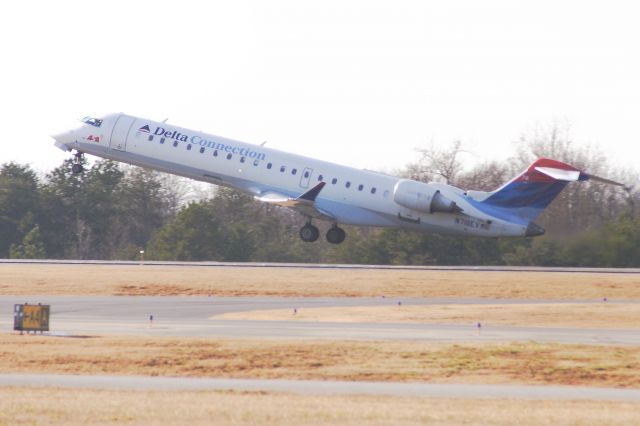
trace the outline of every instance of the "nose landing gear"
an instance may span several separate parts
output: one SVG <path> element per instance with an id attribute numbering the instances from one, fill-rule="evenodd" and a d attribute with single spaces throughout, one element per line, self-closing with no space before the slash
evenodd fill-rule
<path id="1" fill-rule="evenodd" d="M 81 162 L 82 162 L 83 156 L 84 154 L 81 152 L 76 152 L 74 155 L 74 163 L 72 166 L 72 173 L 75 174 L 79 174 L 83 172 L 84 168 Z"/>

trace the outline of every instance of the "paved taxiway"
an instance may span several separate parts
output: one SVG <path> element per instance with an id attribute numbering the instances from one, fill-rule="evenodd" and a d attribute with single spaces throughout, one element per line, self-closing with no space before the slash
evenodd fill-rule
<path id="1" fill-rule="evenodd" d="M 625 401 L 640 401 L 640 389 L 592 388 L 573 386 L 501 385 L 451 384 L 384 382 L 363 382 L 300 380 L 235 379 L 127 376 L 94 376 L 35 374 L 0 374 L 0 386 L 39 387 L 132 390 L 179 391 L 221 390 L 252 391 L 270 391 L 303 394 L 381 395 L 484 399 L 580 400 Z"/>
<path id="2" fill-rule="evenodd" d="M 52 334 L 60 336 L 80 336 L 106 333 L 136 335 L 226 338 L 366 340 L 407 340 L 448 342 L 501 341 L 529 341 L 575 343 L 640 345 L 640 333 L 636 330 L 618 330 L 553 328 L 497 327 L 485 324 L 480 332 L 473 324 L 465 326 L 422 324 L 322 323 L 294 321 L 293 309 L 345 306 L 377 306 L 396 305 L 399 299 L 403 305 L 420 305 L 449 303 L 464 304 L 555 303 L 547 301 L 534 301 L 437 298 L 307 298 L 251 297 L 109 296 L 0 296 L 0 331 L 9 332 L 12 328 L 12 306 L 17 303 L 37 303 L 50 304 L 52 308 L 51 326 Z M 346 394 L 397 395 L 462 398 L 573 399 L 628 401 L 640 401 L 640 390 L 554 386 L 475 385 L 443 384 L 273 380 L 149 377 L 0 374 L 0 386 L 83 388 L 182 390 L 235 390 Z M 291 309 L 292 321 L 231 321 L 211 319 L 215 314 L 266 309 Z M 149 315 L 155 316 L 153 326 L 149 322 Z"/>
<path id="3" fill-rule="evenodd" d="M 640 345 L 640 332 L 636 330 L 621 330 L 493 326 L 485 323 L 480 331 L 473 325 L 420 324 L 300 322 L 293 318 L 293 309 L 345 306 L 385 306 L 397 304 L 397 298 L 293 298 L 271 297 L 187 297 L 155 296 L 47 296 L 40 297 L 0 296 L 0 331 L 11 331 L 12 306 L 17 303 L 42 303 L 52 305 L 51 332 L 55 335 L 129 334 L 138 335 L 225 338 L 319 339 L 348 340 L 406 340 L 452 342 L 532 341 L 566 343 Z M 217 320 L 210 317 L 223 313 L 267 309 L 291 309 L 292 321 L 245 321 Z M 537 303 L 531 301 L 437 298 L 401 298 L 403 305 L 418 305 L 452 303 L 464 304 Z M 148 320 L 151 314 L 155 318 L 152 326 Z"/>

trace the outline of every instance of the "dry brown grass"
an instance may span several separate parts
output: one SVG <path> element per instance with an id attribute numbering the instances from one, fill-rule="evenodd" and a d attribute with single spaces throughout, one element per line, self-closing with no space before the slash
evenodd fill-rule
<path id="1" fill-rule="evenodd" d="M 435 344 L 428 342 L 359 342 L 244 340 L 218 340 L 187 338 L 107 337 L 76 339 L 34 336 L 0 335 L 0 371 L 7 372 L 180 376 L 392 381 L 467 383 L 515 383 L 634 387 L 640 387 L 640 347 L 627 347 L 523 343 L 491 344 Z"/>
<path id="2" fill-rule="evenodd" d="M 112 424 L 147 425 L 151 424 L 192 425 L 224 424 L 229 425 L 355 425 L 422 425 L 426 424 L 449 425 L 469 424 L 494 425 L 636 425 L 640 423 L 640 413 L 637 404 L 618 402 L 560 401 L 474 400 L 406 397 L 344 396 L 316 396 L 269 393 L 207 392 L 181 392 L 0 388 L 0 425 L 30 424 L 47 425 L 101 425 Z"/>
<path id="3" fill-rule="evenodd" d="M 561 273 L 557 272 L 497 272 L 358 270 L 268 268 L 194 267 L 137 265 L 129 266 L 103 265 L 69 265 L 1 264 L 0 269 L 0 294 L 9 295 L 162 295 L 279 296 L 369 296 L 464 297 L 561 300 L 594 299 L 640 300 L 640 274 Z"/>
<path id="4" fill-rule="evenodd" d="M 593 304 L 577 304 L 557 303 L 555 304 L 537 304 L 465 305 L 456 304 L 446 305 L 420 305 L 348 307 L 314 308 L 298 309 L 294 316 L 291 310 L 268 310 L 228 313 L 212 317 L 212 319 L 241 320 L 333 322 L 403 323 L 474 324 L 478 322 L 485 325 L 547 327 L 603 328 L 640 328 L 640 303 L 620 304 L 607 303 Z"/>

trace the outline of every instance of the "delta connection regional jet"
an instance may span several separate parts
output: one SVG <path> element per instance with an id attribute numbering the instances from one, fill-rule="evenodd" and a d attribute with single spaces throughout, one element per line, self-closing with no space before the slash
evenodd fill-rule
<path id="1" fill-rule="evenodd" d="M 338 224 L 399 228 L 450 235 L 493 237 L 529 237 L 542 235 L 545 230 L 533 222 L 569 182 L 591 180 L 617 185 L 621 184 L 584 173 L 574 167 L 555 160 L 540 158 L 514 179 L 492 192 L 468 191 L 441 183 L 426 183 L 348 167 L 182 128 L 172 125 L 122 114 L 112 114 L 101 118 L 85 117 L 77 128 L 54 136 L 56 146 L 65 151 L 76 150 L 72 173 L 82 173 L 81 157 L 84 153 L 237 189 L 253 196 L 256 200 L 297 210 L 307 219 L 299 234 L 304 241 L 311 242 L 318 240 L 320 230 L 311 223 L 315 218 L 333 223 L 326 235 L 328 243 L 339 244 L 345 240 L 345 232 Z"/>

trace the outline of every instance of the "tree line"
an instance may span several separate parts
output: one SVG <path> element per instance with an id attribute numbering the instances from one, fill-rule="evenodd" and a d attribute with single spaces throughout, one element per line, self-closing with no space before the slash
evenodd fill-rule
<path id="1" fill-rule="evenodd" d="M 104 259 L 137 260 L 142 249 L 147 260 L 298 262 L 428 265 L 511 265 L 625 267 L 640 267 L 640 214 L 637 207 L 640 195 L 634 188 L 623 189 L 591 182 L 569 185 L 537 221 L 548 231 L 545 236 L 532 239 L 484 239 L 468 237 L 448 237 L 389 229 L 345 227 L 349 238 L 338 247 L 325 242 L 303 243 L 297 235 L 304 218 L 294 211 L 256 202 L 249 196 L 222 187 L 209 194 L 195 193 L 189 181 L 157 172 L 104 160 L 85 165 L 85 174 L 70 174 L 71 159 L 43 176 L 39 176 L 28 164 L 5 163 L 0 168 L 0 258 Z M 600 151 L 575 147 L 567 133 L 555 125 L 521 137 L 516 155 L 507 162 L 488 162 L 464 168 L 464 145 L 457 140 L 445 149 L 427 148 L 419 150 L 419 159 L 398 174 L 425 181 L 440 181 L 467 189 L 484 190 L 496 189 L 541 156 L 558 159 L 597 175 L 611 177 L 632 185 L 639 180 L 635 172 L 615 170 Z M 317 221 L 323 234 L 329 225 Z"/>

